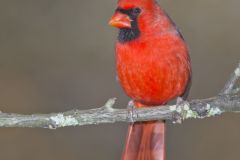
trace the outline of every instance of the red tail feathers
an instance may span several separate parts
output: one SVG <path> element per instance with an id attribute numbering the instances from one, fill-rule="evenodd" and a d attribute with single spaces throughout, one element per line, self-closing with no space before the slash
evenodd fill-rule
<path id="1" fill-rule="evenodd" d="M 131 124 L 129 128 L 125 149 L 123 155 L 122 160 L 165 160 L 165 129 L 165 122 L 161 121 L 154 121 L 152 122 L 143 122 Z"/>

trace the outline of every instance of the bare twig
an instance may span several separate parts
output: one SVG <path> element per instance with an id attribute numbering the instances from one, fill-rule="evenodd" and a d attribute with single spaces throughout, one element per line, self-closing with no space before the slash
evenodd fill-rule
<path id="1" fill-rule="evenodd" d="M 235 89 L 235 92 L 238 92 L 240 90 L 239 86 L 235 86 L 237 85 L 237 81 L 239 81 L 240 75 L 240 61 L 238 65 L 238 66 L 232 74 L 230 78 L 224 87 L 220 94 L 229 94 L 233 92 Z"/>
<path id="2" fill-rule="evenodd" d="M 171 120 L 175 122 L 180 122 L 185 119 L 194 118 L 203 118 L 215 116 L 227 112 L 233 112 L 235 113 L 240 112 L 240 88 L 238 83 L 240 76 L 240 63 L 232 75 L 230 79 L 226 84 L 224 88 L 221 93 L 217 96 L 211 98 L 198 100 L 194 100 L 178 105 L 169 105 L 137 109 L 133 109 L 130 113 L 128 109 L 117 109 L 113 108 L 116 98 L 111 99 L 102 107 L 94 109 L 84 110 L 73 110 L 61 113 L 41 114 L 26 115 L 7 113 L 0 113 L 0 127 L 16 127 L 39 128 L 46 128 L 53 129 L 70 126 L 77 126 L 97 124 L 105 123 L 124 122 L 150 121 L 153 120 Z"/>

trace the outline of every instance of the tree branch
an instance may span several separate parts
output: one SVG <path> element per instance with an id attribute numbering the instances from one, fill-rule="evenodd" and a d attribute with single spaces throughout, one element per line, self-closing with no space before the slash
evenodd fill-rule
<path id="1" fill-rule="evenodd" d="M 235 70 L 230 77 L 230 78 L 224 87 L 220 94 L 227 94 L 231 93 L 236 92 L 236 93 L 240 91 L 239 85 L 240 71 L 240 61 L 238 65 L 238 66 Z"/>
<path id="2" fill-rule="evenodd" d="M 26 115 L 7 113 L 0 113 L 0 127 L 14 127 L 37 128 L 44 128 L 53 129 L 70 126 L 77 126 L 97 124 L 107 123 L 124 122 L 137 122 L 141 121 L 162 120 L 171 120 L 174 122 L 180 122 L 183 120 L 193 118 L 203 118 L 215 116 L 227 112 L 233 112 L 237 113 L 240 112 L 240 88 L 239 84 L 240 74 L 240 62 L 238 66 L 235 70 L 230 79 L 226 84 L 223 90 L 217 96 L 205 99 L 197 100 L 193 100 L 183 103 L 179 105 L 169 105 L 136 109 L 131 110 L 125 109 L 119 109 L 113 108 L 116 98 L 111 99 L 103 106 L 99 108 L 86 110 L 73 110 L 61 113 L 41 114 Z"/>

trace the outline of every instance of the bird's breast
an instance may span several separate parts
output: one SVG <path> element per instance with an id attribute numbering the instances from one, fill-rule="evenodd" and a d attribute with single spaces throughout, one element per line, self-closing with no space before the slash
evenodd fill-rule
<path id="1" fill-rule="evenodd" d="M 130 97 L 134 100 L 141 103 L 149 105 L 159 105 L 167 102 L 173 98 L 182 94 L 186 87 L 190 74 L 188 63 L 186 58 L 187 51 L 185 47 L 180 47 L 180 49 L 169 48 L 169 46 L 158 44 L 151 44 L 147 43 L 133 42 L 134 43 L 122 44 L 117 44 L 116 49 L 117 72 L 120 83 L 126 93 Z"/>

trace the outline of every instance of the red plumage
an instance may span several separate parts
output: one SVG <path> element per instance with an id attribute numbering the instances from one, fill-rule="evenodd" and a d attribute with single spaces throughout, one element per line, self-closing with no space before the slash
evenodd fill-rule
<path id="1" fill-rule="evenodd" d="M 160 6 L 153 0 L 118 0 L 118 8 L 110 23 L 114 26 L 120 28 L 120 32 L 119 39 L 116 44 L 116 58 L 118 78 L 121 85 L 128 96 L 132 98 L 137 108 L 138 107 L 145 107 L 165 104 L 172 99 L 183 95 L 190 80 L 191 74 L 191 69 L 187 46 L 181 35 L 172 21 Z M 165 142 L 164 138 L 165 132 L 165 127 L 164 122 L 155 121 L 153 122 L 135 123 L 130 126 L 125 150 L 123 156 L 123 160 L 165 160 Z M 141 12 L 136 12 L 137 7 Z"/>

